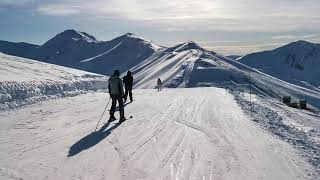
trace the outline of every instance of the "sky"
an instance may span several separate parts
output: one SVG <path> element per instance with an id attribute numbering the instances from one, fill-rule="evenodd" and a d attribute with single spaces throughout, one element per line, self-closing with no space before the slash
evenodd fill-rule
<path id="1" fill-rule="evenodd" d="M 182 0 L 79 0 L 0 0 L 0 40 L 4 40 L 16 42 L 27 42 L 37 44 L 42 44 L 59 33 L 67 29 L 73 29 L 86 32 L 94 36 L 99 40 L 109 40 L 129 32 L 163 46 L 173 46 L 179 43 L 192 40 L 207 49 L 227 55 L 243 55 L 249 53 L 272 49 L 297 40 L 304 40 L 320 44 L 320 0 Z"/>

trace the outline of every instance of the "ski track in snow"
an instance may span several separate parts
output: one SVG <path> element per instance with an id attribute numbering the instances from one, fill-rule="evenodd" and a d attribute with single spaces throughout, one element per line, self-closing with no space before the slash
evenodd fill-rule
<path id="1" fill-rule="evenodd" d="M 100 57 L 109 53 L 114 50 L 123 43 L 121 42 L 119 43 L 115 46 L 103 53 L 98 55 L 91 58 L 86 59 L 79 62 L 85 62 L 90 61 L 96 58 Z"/>
<path id="2" fill-rule="evenodd" d="M 217 88 L 200 88 L 178 89 L 166 89 L 160 92 L 153 90 L 134 90 L 135 101 L 124 106 L 127 118 L 133 114 L 133 118 L 126 121 L 120 125 L 115 122 L 106 127 L 108 112 L 104 115 L 97 132 L 93 132 L 97 122 L 106 104 L 109 96 L 105 93 L 93 93 L 41 102 L 8 111 L 0 112 L 1 119 L 0 124 L 0 179 L 166 179 L 315 179 L 315 170 L 297 151 L 288 144 L 267 131 L 263 130 L 247 117 L 230 94 L 226 90 Z M 117 111 L 116 117 L 120 116 Z"/>

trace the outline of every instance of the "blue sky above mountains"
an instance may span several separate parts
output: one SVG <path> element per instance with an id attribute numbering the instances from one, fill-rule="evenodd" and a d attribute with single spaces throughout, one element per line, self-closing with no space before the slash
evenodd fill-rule
<path id="1" fill-rule="evenodd" d="M 320 0 L 314 0 L 303 1 L 299 0 L 195 0 L 180 1 L 176 0 L 159 0 L 155 1 L 149 0 L 57 0 L 0 0 L 0 39 L 11 41 L 24 41 L 37 44 L 41 44 L 58 33 L 66 29 L 75 29 L 88 32 L 101 40 L 108 40 L 128 32 L 134 33 L 161 45 L 170 46 L 183 41 L 193 40 L 206 48 L 226 54 L 243 54 L 273 48 L 297 40 L 304 40 L 320 43 L 320 15 L 318 11 L 320 7 Z"/>

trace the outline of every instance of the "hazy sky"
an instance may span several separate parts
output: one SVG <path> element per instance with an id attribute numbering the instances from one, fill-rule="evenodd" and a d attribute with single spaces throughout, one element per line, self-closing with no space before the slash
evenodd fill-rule
<path id="1" fill-rule="evenodd" d="M 150 40 L 157 44 L 169 46 L 185 41 L 192 40 L 206 48 L 225 54 L 242 54 L 274 48 L 296 40 L 304 40 L 320 43 L 320 0 L 182 0 L 80 0 L 0 0 L 0 39 L 18 42 L 23 41 L 37 44 L 41 44 L 66 29 L 74 29 L 86 32 L 93 35 L 100 40 L 109 40 L 117 36 L 130 32 Z"/>

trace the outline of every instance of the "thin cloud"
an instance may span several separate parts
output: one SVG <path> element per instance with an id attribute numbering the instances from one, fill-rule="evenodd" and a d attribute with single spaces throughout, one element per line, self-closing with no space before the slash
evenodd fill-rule
<path id="1" fill-rule="evenodd" d="M 319 36 L 315 34 L 299 35 L 292 35 L 288 34 L 290 35 L 283 35 L 277 36 L 273 36 L 272 39 L 277 40 L 287 40 L 304 39 L 306 40 L 311 39 L 311 40 Z"/>
<path id="2" fill-rule="evenodd" d="M 71 15 L 78 14 L 81 12 L 81 7 L 79 6 L 67 6 L 62 4 L 58 4 L 56 5 L 45 5 L 38 8 L 38 12 L 39 12 L 46 15 L 57 16 L 67 16 Z"/>
<path id="3" fill-rule="evenodd" d="M 283 43 L 263 43 L 265 44 L 260 44 L 242 45 L 231 45 L 233 44 L 223 46 L 217 45 L 212 45 L 208 44 L 202 46 L 206 48 L 207 49 L 212 50 L 223 54 L 230 55 L 245 55 L 249 53 L 256 52 L 264 51 L 274 49 L 283 45 L 285 44 Z"/>
<path id="4" fill-rule="evenodd" d="M 8 17 L 15 16 L 18 20 L 22 14 L 27 16 L 33 14 L 29 19 L 31 24 L 40 26 L 42 21 L 50 21 L 52 16 L 54 20 L 60 20 L 54 25 L 62 27 L 57 28 L 53 27 L 53 31 L 60 30 L 67 26 L 95 33 L 104 29 L 105 33 L 97 33 L 104 37 L 109 37 L 130 31 L 146 35 L 150 38 L 159 42 L 193 40 L 208 48 L 217 48 L 236 53 L 243 54 L 254 51 L 262 50 L 275 47 L 269 43 L 279 43 L 283 44 L 296 40 L 301 39 L 315 42 L 320 41 L 320 37 L 318 33 L 320 30 L 320 16 L 318 12 L 320 8 L 320 0 L 314 0 L 303 1 L 299 0 L 192 0 L 159 0 L 155 1 L 145 0 L 45 0 L 0 0 L 0 12 L 3 13 Z M 32 18 L 38 19 L 33 24 Z M 5 18 L 0 21 L 6 22 Z M 90 22 L 90 27 L 86 26 Z M 260 45 L 265 43 L 268 45 Z M 26 13 L 19 13 L 21 11 Z"/>
<path id="5" fill-rule="evenodd" d="M 46 4 L 40 4 L 37 10 L 40 14 L 55 16 L 67 16 L 81 18 L 91 18 L 98 21 L 103 21 L 104 18 L 118 20 L 128 20 L 143 24 L 152 24 L 159 27 L 159 29 L 163 31 L 198 30 L 204 29 L 209 30 L 244 31 L 276 32 L 281 31 L 287 31 L 301 29 L 312 29 L 320 30 L 320 17 L 317 9 L 320 9 L 320 2 L 313 0 L 306 2 L 282 0 L 278 1 L 273 0 L 269 1 L 255 0 L 200 0 L 196 1 L 190 0 L 183 1 L 177 0 L 160 0 L 156 1 L 140 0 L 109 0 L 105 1 L 101 0 L 83 1 L 85 0 L 73 1 L 69 0 L 64 2 L 59 1 Z"/>
<path id="6" fill-rule="evenodd" d="M 0 6 L 20 6 L 33 1 L 35 0 L 0 0 Z"/>

